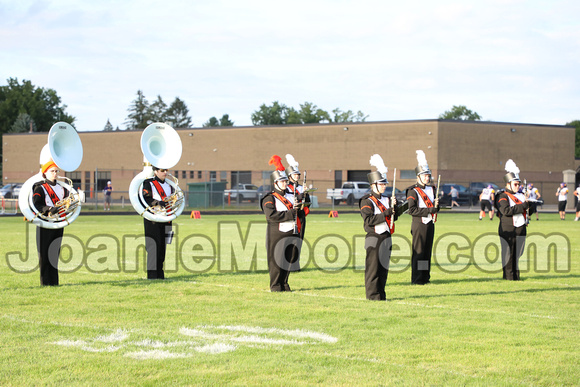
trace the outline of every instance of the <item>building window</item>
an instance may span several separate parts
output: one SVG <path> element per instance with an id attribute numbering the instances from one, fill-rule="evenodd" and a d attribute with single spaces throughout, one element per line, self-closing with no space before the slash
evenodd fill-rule
<path id="1" fill-rule="evenodd" d="M 194 179 L 194 172 L 193 170 L 188 172 L 191 172 L 189 173 L 189 177 L 190 179 Z"/>
<path id="2" fill-rule="evenodd" d="M 215 180 L 216 182 L 216 178 L 217 176 L 216 171 L 210 171 L 210 181 L 214 182 Z"/>
<path id="3" fill-rule="evenodd" d="M 414 170 L 400 170 L 400 178 L 403 179 L 414 179 L 416 178 L 416 174 Z"/>
<path id="4" fill-rule="evenodd" d="M 86 192 L 90 192 L 91 186 L 91 172 L 89 171 L 85 171 L 85 187 L 84 189 Z"/>
<path id="5" fill-rule="evenodd" d="M 78 171 L 73 171 L 75 172 L 66 172 L 65 175 L 68 178 L 72 181 L 72 185 L 74 189 L 79 189 L 81 188 L 81 184 L 82 172 Z"/>
<path id="6" fill-rule="evenodd" d="M 252 175 L 251 171 L 231 171 L 231 186 L 234 187 L 238 185 L 239 184 L 250 184 L 252 183 L 251 179 Z M 269 174 L 268 177 L 269 179 Z"/>
<path id="7" fill-rule="evenodd" d="M 183 170 L 182 173 L 182 179 L 186 179 L 187 175 L 186 176 L 187 171 Z"/>
<path id="8" fill-rule="evenodd" d="M 202 179 L 202 171 L 198 171 L 198 179 Z"/>

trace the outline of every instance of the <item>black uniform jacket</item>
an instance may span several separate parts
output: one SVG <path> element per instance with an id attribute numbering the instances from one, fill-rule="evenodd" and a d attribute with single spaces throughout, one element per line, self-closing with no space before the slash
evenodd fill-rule
<path id="1" fill-rule="evenodd" d="M 517 204 L 511 207 L 507 192 L 513 195 L 515 195 L 514 191 L 506 190 L 502 190 L 496 195 L 495 199 L 495 203 L 498 211 L 498 215 L 500 218 L 500 222 L 501 228 L 505 231 L 512 231 L 516 228 L 513 223 L 513 216 L 519 214 L 524 214 L 529 207 L 529 203 L 525 201 L 520 204 Z"/>
<path id="2" fill-rule="evenodd" d="M 421 221 L 421 217 L 428 217 L 429 214 L 434 214 L 438 212 L 440 208 L 439 206 L 435 207 L 427 208 L 422 208 L 418 206 L 419 201 L 418 194 L 414 188 L 419 187 L 417 188 L 425 189 L 426 185 L 421 185 L 417 183 L 414 185 L 407 188 L 407 199 L 409 202 L 409 209 L 408 211 L 409 215 L 413 216 L 413 221 Z M 434 192 L 436 192 L 436 187 L 432 186 Z"/>
<path id="3" fill-rule="evenodd" d="M 375 226 L 385 222 L 389 216 L 394 216 L 395 222 L 397 219 L 397 215 L 395 210 L 392 206 L 391 197 L 388 197 L 388 200 L 390 207 L 383 212 L 375 215 L 375 205 L 370 197 L 373 196 L 379 201 L 382 196 L 378 194 L 374 193 L 367 194 L 360 199 L 359 205 L 364 222 L 363 226 L 366 233 L 375 233 Z"/>

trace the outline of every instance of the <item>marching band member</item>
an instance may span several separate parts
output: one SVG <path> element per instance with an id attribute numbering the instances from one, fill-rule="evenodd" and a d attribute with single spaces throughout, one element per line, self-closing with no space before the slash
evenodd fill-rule
<path id="1" fill-rule="evenodd" d="M 395 207 L 397 203 L 395 198 L 383 196 L 388 182 L 386 177 L 387 169 L 380 155 L 376 154 L 370 158 L 371 165 L 376 166 L 378 171 L 369 173 L 367 177 L 371 187 L 371 192 L 360 199 L 359 206 L 364 223 L 363 227 L 366 233 L 365 242 L 366 257 L 365 264 L 365 291 L 367 300 L 386 300 L 385 288 L 387 280 L 392 245 L 391 235 L 394 231 L 394 223 L 396 219 Z"/>
<path id="2" fill-rule="evenodd" d="M 41 285 L 46 286 L 55 286 L 59 285 L 58 263 L 64 228 L 49 229 L 38 226 L 36 231 L 37 249 L 39 258 L 40 276 Z M 42 175 L 45 180 L 36 184 L 33 190 L 33 203 L 36 209 L 43 215 L 54 215 L 63 209 L 56 205 L 59 201 L 67 197 L 69 193 L 66 189 L 57 183 L 58 167 L 51 158 L 50 160 L 43 164 L 41 168 Z"/>
<path id="3" fill-rule="evenodd" d="M 300 240 L 299 235 L 301 226 L 300 219 L 302 210 L 297 210 L 292 202 L 286 198 L 288 181 L 280 156 L 273 155 L 269 163 L 277 168 L 271 175 L 271 181 L 273 185 L 273 191 L 264 196 L 261 201 L 261 207 L 266 217 L 267 225 L 266 245 L 268 266 L 270 278 L 270 288 L 271 292 L 291 291 L 288 282 L 289 274 L 295 249 Z"/>
<path id="4" fill-rule="evenodd" d="M 166 253 L 166 244 L 170 243 L 173 235 L 172 228 L 172 222 L 154 222 L 149 220 L 144 217 L 144 227 L 146 243 L 147 261 L 147 279 L 164 279 L 164 264 Z M 153 166 L 154 177 L 144 180 L 142 187 L 142 193 L 147 205 L 151 207 L 168 205 L 166 200 L 174 191 L 170 184 L 165 181 L 168 173 L 168 169 L 160 169 Z"/>
<path id="5" fill-rule="evenodd" d="M 412 257 L 411 261 L 412 269 L 412 284 L 425 284 L 430 283 L 430 273 L 432 249 L 434 237 L 434 227 L 439 209 L 439 200 L 435 199 L 437 188 L 430 185 L 431 181 L 431 173 L 423 150 L 416 150 L 417 155 L 418 165 L 415 169 L 417 177 L 417 183 L 407 189 L 407 198 L 409 205 L 409 214 L 413 217 L 411 226 L 412 242 Z"/>
<path id="6" fill-rule="evenodd" d="M 487 208 L 490 220 L 493 220 L 494 213 L 494 209 L 493 205 L 495 192 L 491 184 L 487 186 L 487 187 L 483 189 L 479 197 L 481 208 L 479 218 L 480 221 L 485 216 L 485 212 Z"/>
<path id="7" fill-rule="evenodd" d="M 506 163 L 505 169 L 508 173 L 503 177 L 506 184 L 505 190 L 499 192 L 496 198 L 496 205 L 500 221 L 498 232 L 500 238 L 502 259 L 503 275 L 503 279 L 510 280 L 520 280 L 519 259 L 524 250 L 527 221 L 526 219 L 529 203 L 523 193 L 518 193 L 522 183 L 519 177 L 520 170 L 510 158 Z"/>
<path id="8" fill-rule="evenodd" d="M 309 194 L 304 192 L 306 188 L 299 182 L 301 175 L 298 163 L 291 154 L 287 154 L 286 159 L 288 163 L 288 167 L 285 169 L 289 180 L 286 198 L 294 203 L 294 206 L 298 206 L 302 203 L 305 203 L 302 211 L 298 212 L 298 215 L 301 225 L 299 236 L 300 240 L 300 245 L 295 249 L 293 258 L 292 259 L 292 266 L 291 271 L 300 271 L 300 260 L 301 244 L 304 239 L 306 222 L 306 216 L 309 214 L 310 198 Z"/>

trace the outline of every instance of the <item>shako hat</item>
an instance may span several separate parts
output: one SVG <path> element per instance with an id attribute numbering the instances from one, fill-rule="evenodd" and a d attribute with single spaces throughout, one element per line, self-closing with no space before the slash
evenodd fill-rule
<path id="1" fill-rule="evenodd" d="M 510 159 L 506 162 L 505 166 L 505 170 L 507 173 L 504 177 L 504 181 L 506 184 L 511 182 L 514 181 L 521 181 L 519 177 L 520 170 L 512 159 Z"/>
<path id="2" fill-rule="evenodd" d="M 276 155 L 273 155 L 269 161 L 269 165 L 274 165 L 276 169 L 275 170 L 270 176 L 272 184 L 274 184 L 278 181 L 284 180 L 288 180 L 288 178 L 286 174 L 284 166 L 282 165 L 280 156 Z"/>
<path id="3" fill-rule="evenodd" d="M 422 150 L 416 150 L 418 164 L 415 170 L 417 176 L 424 174 L 430 174 L 432 173 L 428 165 L 425 154 Z"/>
<path id="4" fill-rule="evenodd" d="M 289 176 L 296 173 L 300 175 L 299 164 L 291 154 L 286 154 L 286 159 L 288 163 L 288 167 L 286 169 L 286 174 Z"/>
<path id="5" fill-rule="evenodd" d="M 376 167 L 377 171 L 372 172 L 366 175 L 370 184 L 381 183 L 386 184 L 388 183 L 387 176 L 388 168 L 384 164 L 382 157 L 377 154 L 373 154 L 370 159 L 370 165 Z"/>

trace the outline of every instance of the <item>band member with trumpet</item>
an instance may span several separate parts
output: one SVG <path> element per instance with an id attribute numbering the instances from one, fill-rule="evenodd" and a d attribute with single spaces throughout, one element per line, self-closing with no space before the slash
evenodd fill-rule
<path id="1" fill-rule="evenodd" d="M 147 279 L 164 279 L 164 265 L 166 253 L 166 243 L 171 240 L 173 235 L 172 230 L 172 222 L 155 222 L 143 217 L 146 244 L 147 260 Z M 143 197 L 149 207 L 158 207 L 169 208 L 168 198 L 174 193 L 173 188 L 165 181 L 168 173 L 167 169 L 160 169 L 153 166 L 154 177 L 147 179 L 143 182 Z"/>
<path id="2" fill-rule="evenodd" d="M 367 300 L 386 300 L 385 288 L 387 280 L 392 245 L 391 235 L 394 231 L 394 223 L 397 217 L 395 209 L 397 204 L 396 198 L 383 196 L 388 182 L 386 176 L 388 170 L 379 154 L 374 154 L 370 160 L 371 166 L 375 166 L 378 170 L 367 174 L 368 180 L 371 185 L 371 193 L 367 194 L 360 199 L 359 204 L 361 215 L 364 221 L 364 228 L 366 232 L 365 243 L 366 257 L 365 264 L 365 291 Z"/>
<path id="3" fill-rule="evenodd" d="M 413 217 L 411 226 L 412 242 L 412 258 L 411 262 L 412 270 L 412 284 L 418 284 L 422 285 L 430 283 L 430 273 L 432 249 L 434 237 L 434 227 L 439 209 L 439 201 L 437 191 L 440 188 L 431 186 L 431 171 L 428 165 L 425 154 L 422 150 L 416 150 L 418 165 L 415 169 L 417 177 L 417 183 L 407 189 L 407 198 L 409 205 L 409 214 Z"/>
<path id="4" fill-rule="evenodd" d="M 529 207 L 529 203 L 524 193 L 519 192 L 522 185 L 519 175 L 520 170 L 510 158 L 505 165 L 505 169 L 507 173 L 504 177 L 506 185 L 504 190 L 499 192 L 496 196 L 495 203 L 500 221 L 498 232 L 501 244 L 502 265 L 503 271 L 503 279 L 510 280 L 520 280 L 519 259 L 523 253 L 525 245 L 527 218 L 527 211 Z"/>
<path id="5" fill-rule="evenodd" d="M 70 179 L 58 176 L 59 170 L 70 171 L 76 170 L 82 162 L 83 152 L 81 140 L 75 129 L 70 124 L 63 122 L 58 122 L 51 127 L 48 136 L 48 142 L 42 149 L 40 156 L 40 172 L 23 183 L 18 199 L 19 207 L 26 220 L 37 226 L 36 237 L 40 271 L 40 281 L 43 286 L 59 286 L 58 264 L 64 227 L 71 224 L 80 214 L 81 204 L 78 194 L 72 186 Z"/>
<path id="6" fill-rule="evenodd" d="M 298 213 L 301 226 L 299 235 L 301 243 L 304 239 L 306 224 L 306 217 L 310 211 L 309 206 L 311 205 L 309 192 L 305 192 L 304 184 L 300 184 L 301 174 L 299 168 L 299 164 L 291 154 L 287 154 L 286 159 L 288 163 L 288 167 L 286 169 L 286 173 L 288 177 L 288 191 L 286 195 L 287 199 L 292 201 L 295 207 L 299 207 L 304 210 Z M 292 271 L 300 271 L 300 260 L 301 244 L 295 249 L 292 261 Z"/>
<path id="7" fill-rule="evenodd" d="M 291 291 L 288 282 L 289 273 L 293 265 L 292 261 L 295 248 L 301 242 L 299 237 L 301 226 L 300 219 L 304 210 L 300 210 L 295 207 L 293 202 L 287 199 L 286 195 L 288 191 L 288 178 L 279 156 L 274 154 L 268 164 L 274 165 L 276 169 L 271 175 L 271 182 L 274 190 L 263 197 L 260 204 L 267 221 L 267 232 L 266 239 L 267 257 L 270 280 L 270 290 L 274 292 Z"/>

